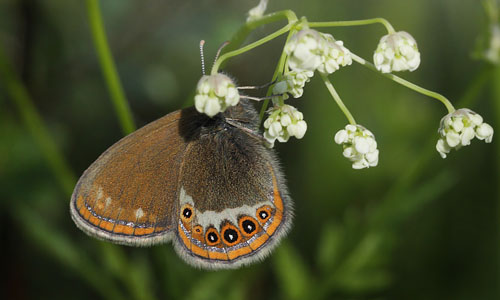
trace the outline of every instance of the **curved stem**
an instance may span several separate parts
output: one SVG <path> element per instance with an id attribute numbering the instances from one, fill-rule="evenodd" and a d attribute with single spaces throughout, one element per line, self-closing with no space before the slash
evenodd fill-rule
<path id="1" fill-rule="evenodd" d="M 321 74 L 321 78 L 322 78 L 327 88 L 339 107 L 347 118 L 350 124 L 355 125 L 356 125 L 356 122 L 352 115 L 343 102 L 333 86 L 326 75 L 325 74 Z"/>
<path id="2" fill-rule="evenodd" d="M 285 52 L 283 51 L 280 57 L 279 61 L 272 78 L 270 82 L 274 82 L 277 78 L 279 74 L 283 72 L 285 65 L 287 56 Z M 269 100 L 265 100 L 261 108 L 259 115 L 259 123 L 262 123 L 263 118 L 268 106 L 269 102 Z M 286 40 L 285 45 L 286 45 L 292 36 L 295 32 L 295 30 L 291 29 L 293 30 L 290 30 Z M 266 97 L 269 97 L 272 93 L 272 89 L 274 85 L 270 86 L 266 94 Z"/>
<path id="3" fill-rule="evenodd" d="M 310 22 L 308 23 L 309 27 L 313 28 L 314 27 L 343 27 L 354 26 L 367 25 L 379 23 L 385 26 L 389 34 L 394 33 L 395 31 L 393 27 L 386 19 L 382 18 L 373 18 L 371 19 L 357 20 L 347 21 L 343 21 L 321 22 Z"/>
<path id="4" fill-rule="evenodd" d="M 456 111 L 454 107 L 448 99 L 444 96 L 436 92 L 434 92 L 419 86 L 408 81 L 391 73 L 383 73 L 379 72 L 373 64 L 358 56 L 352 53 L 351 54 L 353 60 L 362 65 L 390 79 L 417 92 L 430 97 L 438 100 L 443 103 L 446 107 L 449 113 Z"/>
<path id="5" fill-rule="evenodd" d="M 237 49 L 242 44 L 249 34 L 251 32 L 258 27 L 271 23 L 284 19 L 288 19 L 288 23 L 295 23 L 298 19 L 294 12 L 290 10 L 284 10 L 282 11 L 276 12 L 268 14 L 256 20 L 248 22 L 239 29 L 236 33 L 231 39 L 229 45 L 223 49 L 222 54 L 230 52 Z"/>
<path id="6" fill-rule="evenodd" d="M 129 134 L 135 130 L 135 126 L 128 103 L 125 96 L 113 59 L 107 40 L 103 24 L 98 0 L 87 0 L 87 7 L 88 17 L 96 50 L 99 58 L 102 71 L 105 78 L 112 101 L 122 129 L 125 134 Z"/>
<path id="7" fill-rule="evenodd" d="M 220 66 L 224 61 L 234 56 L 239 55 L 250 50 L 255 48 L 287 32 L 292 28 L 292 24 L 289 24 L 269 35 L 259 40 L 241 48 L 230 52 L 226 53 L 217 59 L 212 68 L 211 73 L 212 75 L 217 74 Z"/>

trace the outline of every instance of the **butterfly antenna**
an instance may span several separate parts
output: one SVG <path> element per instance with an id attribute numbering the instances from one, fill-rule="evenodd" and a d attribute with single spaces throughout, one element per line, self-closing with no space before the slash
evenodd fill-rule
<path id="1" fill-rule="evenodd" d="M 229 41 L 224 41 L 226 42 L 222 43 L 217 52 L 214 60 L 214 65 L 217 60 L 223 48 L 229 44 L 231 42 Z"/>
<path id="2" fill-rule="evenodd" d="M 202 75 L 205 75 L 205 69 L 204 52 L 203 48 L 205 43 L 205 42 L 206 41 L 202 40 L 200 42 L 200 51 L 201 63 L 202 71 Z"/>

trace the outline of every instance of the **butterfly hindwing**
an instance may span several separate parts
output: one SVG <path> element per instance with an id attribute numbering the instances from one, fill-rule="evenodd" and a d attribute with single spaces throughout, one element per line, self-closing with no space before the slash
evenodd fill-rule
<path id="1" fill-rule="evenodd" d="M 221 122 L 208 130 L 201 130 L 198 135 L 188 146 L 180 169 L 179 220 L 177 227 L 177 237 L 174 241 L 177 250 L 186 261 L 196 266 L 212 268 L 233 268 L 249 263 L 266 255 L 286 232 L 291 223 L 291 204 L 282 175 L 273 152 L 263 146 L 261 140 L 248 136 L 246 130 Z M 240 121 L 248 121 L 248 112 L 243 111 L 235 115 L 229 112 L 225 115 Z"/>

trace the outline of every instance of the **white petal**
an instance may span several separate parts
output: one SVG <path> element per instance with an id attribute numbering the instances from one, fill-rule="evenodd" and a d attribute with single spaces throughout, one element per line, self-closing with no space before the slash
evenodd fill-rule
<path id="1" fill-rule="evenodd" d="M 450 148 L 446 142 L 442 139 L 439 139 L 436 145 L 436 149 L 439 153 L 443 159 L 446 158 L 447 155 L 446 154 L 450 152 Z"/>
<path id="2" fill-rule="evenodd" d="M 492 127 L 488 124 L 486 123 L 482 123 L 481 125 L 476 128 L 476 134 L 478 139 L 482 140 L 484 139 L 486 143 L 491 143 L 494 131 Z"/>
<path id="3" fill-rule="evenodd" d="M 461 142 L 460 135 L 457 133 L 453 131 L 446 133 L 446 141 L 449 146 L 449 147 L 453 148 L 457 146 Z"/>
<path id="4" fill-rule="evenodd" d="M 395 71 L 404 71 L 409 69 L 407 64 L 406 59 L 402 58 L 394 58 L 393 63 L 392 70 Z"/>
<path id="5" fill-rule="evenodd" d="M 228 87 L 226 98 L 226 105 L 230 106 L 234 106 L 238 104 L 239 100 L 239 94 L 236 88 L 232 87 L 230 87 L 229 89 Z"/>
<path id="6" fill-rule="evenodd" d="M 349 125 L 346 125 L 345 129 L 349 132 L 347 133 L 352 133 L 357 131 L 357 126 L 351 124 L 347 124 Z"/>
<path id="7" fill-rule="evenodd" d="M 293 111 L 293 117 L 297 120 L 302 120 L 303 118 L 303 114 L 299 111 L 294 108 L 295 111 Z"/>
<path id="8" fill-rule="evenodd" d="M 334 138 L 335 142 L 338 144 L 346 143 L 348 139 L 348 135 L 346 130 L 342 129 L 337 132 Z"/>
<path id="9" fill-rule="evenodd" d="M 280 123 L 278 122 L 273 122 L 269 128 L 269 134 L 272 136 L 276 137 L 280 136 L 280 135 L 282 131 L 282 127 Z"/>
<path id="10" fill-rule="evenodd" d="M 343 152 L 343 156 L 350 159 L 356 156 L 357 154 L 354 149 L 353 147 L 346 147 Z"/>
<path id="11" fill-rule="evenodd" d="M 284 130 L 281 135 L 277 137 L 278 141 L 283 143 L 288 141 L 290 137 L 290 136 L 286 130 Z"/>
<path id="12" fill-rule="evenodd" d="M 473 114 L 469 114 L 469 118 L 474 125 L 478 126 L 482 124 L 483 122 L 483 118 L 478 114 L 477 114 L 471 113 Z"/>
<path id="13" fill-rule="evenodd" d="M 464 127 L 463 120 L 462 118 L 454 118 L 454 119 L 451 126 L 452 126 L 455 131 L 458 132 L 462 131 L 463 127 Z"/>
<path id="14" fill-rule="evenodd" d="M 198 112 L 202 113 L 204 112 L 204 108 L 208 97 L 204 95 L 196 95 L 195 98 L 195 107 Z"/>
<path id="15" fill-rule="evenodd" d="M 217 98 L 210 98 L 207 100 L 204 110 L 205 108 L 205 114 L 209 116 L 210 117 L 212 117 L 218 113 L 221 112 L 221 106 Z"/>
<path id="16" fill-rule="evenodd" d="M 274 146 L 274 142 L 276 139 L 276 137 L 269 135 L 269 132 L 267 131 L 265 131 L 263 137 L 264 135 L 264 137 L 270 144 Z"/>
<path id="17" fill-rule="evenodd" d="M 364 159 L 360 159 L 362 160 L 358 160 L 353 163 L 352 168 L 355 169 L 360 169 L 367 168 L 369 167 L 369 163 Z"/>
<path id="18" fill-rule="evenodd" d="M 358 152 L 362 154 L 365 154 L 369 152 L 371 143 L 371 139 L 370 138 L 362 137 L 355 137 L 353 143 L 356 150 Z"/>
<path id="19" fill-rule="evenodd" d="M 367 153 L 365 156 L 365 157 L 371 167 L 376 166 L 378 164 L 379 154 L 379 150 L 375 150 L 375 151 Z"/>
<path id="20" fill-rule="evenodd" d="M 461 142 L 462 146 L 464 146 L 469 145 L 471 140 L 475 137 L 475 132 L 473 128 L 471 127 L 465 127 L 461 135 Z"/>
<path id="21" fill-rule="evenodd" d="M 280 121 L 281 125 L 285 127 L 290 125 L 292 122 L 292 121 L 289 115 L 288 114 L 284 114 L 286 115 L 281 116 Z"/>
<path id="22" fill-rule="evenodd" d="M 307 124 L 305 121 L 301 120 L 302 121 L 297 122 L 297 124 L 295 124 L 295 131 L 294 136 L 298 139 L 302 139 L 304 136 L 307 130 Z"/>

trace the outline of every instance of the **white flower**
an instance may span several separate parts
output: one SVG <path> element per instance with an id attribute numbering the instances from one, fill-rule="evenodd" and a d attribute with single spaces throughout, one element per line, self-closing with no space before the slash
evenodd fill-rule
<path id="1" fill-rule="evenodd" d="M 334 139 L 337 144 L 343 145 L 343 155 L 351 161 L 353 169 L 359 169 L 377 166 L 379 151 L 377 148 L 377 144 L 374 135 L 368 130 L 360 125 L 353 125 L 349 124 L 343 129 L 337 132 Z"/>
<path id="2" fill-rule="evenodd" d="M 316 69 L 322 62 L 321 56 L 322 56 L 320 43 L 322 43 L 322 38 L 316 30 L 304 29 L 293 35 L 289 41 L 285 46 L 284 50 L 289 57 L 288 60 L 289 67 L 293 70 L 298 71 L 315 71 Z"/>
<path id="3" fill-rule="evenodd" d="M 324 34 L 311 29 L 304 29 L 293 35 L 285 47 L 285 53 L 289 56 L 288 63 L 290 68 L 295 71 L 313 71 L 317 70 L 320 72 L 330 74 L 337 70 L 342 66 L 350 65 L 352 62 L 350 51 L 344 47 L 342 41 L 337 41 L 329 34 Z"/>
<path id="4" fill-rule="evenodd" d="M 439 131 L 440 138 L 436 145 L 436 150 L 438 151 L 442 158 L 446 158 L 447 154 L 453 149 L 457 150 L 464 146 L 469 145 L 472 139 L 476 137 L 480 140 L 485 140 L 486 144 L 492 141 L 494 130 L 489 124 L 483 122 L 483 118 L 478 114 L 468 109 L 460 109 L 447 115 L 441 119 Z"/>
<path id="5" fill-rule="evenodd" d="M 259 4 L 255 7 L 249 10 L 248 15 L 247 22 L 250 22 L 258 19 L 262 17 L 263 16 L 266 9 L 267 8 L 268 0 L 260 0 Z"/>
<path id="6" fill-rule="evenodd" d="M 407 71 L 405 70 L 413 71 L 417 69 L 420 63 L 420 56 L 415 39 L 408 33 L 403 31 L 399 31 L 382 37 L 374 54 L 374 63 L 377 69 L 378 70 L 384 73 L 389 73 L 393 71 Z"/>
<path id="7" fill-rule="evenodd" d="M 218 113 L 225 111 L 228 107 L 237 105 L 240 97 L 237 88 L 231 79 L 225 75 L 220 73 L 213 75 L 204 75 L 198 83 L 195 98 L 195 107 L 199 113 L 204 113 L 210 117 L 212 117 Z"/>
<path id="8" fill-rule="evenodd" d="M 343 46 L 343 42 L 335 40 L 332 35 L 328 34 L 320 33 L 323 38 L 324 38 L 325 42 L 321 44 L 324 47 L 323 52 L 323 63 L 316 69 L 322 73 L 331 74 L 340 68 L 340 66 L 346 66 L 352 64 L 352 59 L 351 54 L 349 50 Z"/>
<path id="9" fill-rule="evenodd" d="M 300 98 L 303 93 L 303 88 L 307 82 L 309 82 L 314 73 L 311 71 L 304 71 L 300 72 L 294 71 L 290 71 L 285 74 L 282 78 L 282 80 L 275 84 L 273 90 L 273 94 L 283 94 L 286 100 L 289 96 L 285 93 L 289 93 L 295 98 Z"/>
<path id="10" fill-rule="evenodd" d="M 270 145 L 268 145 L 271 149 L 274 145 L 275 140 L 282 142 L 288 141 L 289 137 L 294 136 L 298 139 L 303 138 L 307 129 L 307 125 L 303 118 L 303 114 L 291 105 L 283 105 L 283 106 L 271 108 L 269 117 L 265 120 L 264 125 L 265 129 L 264 133 L 264 137 Z"/>

